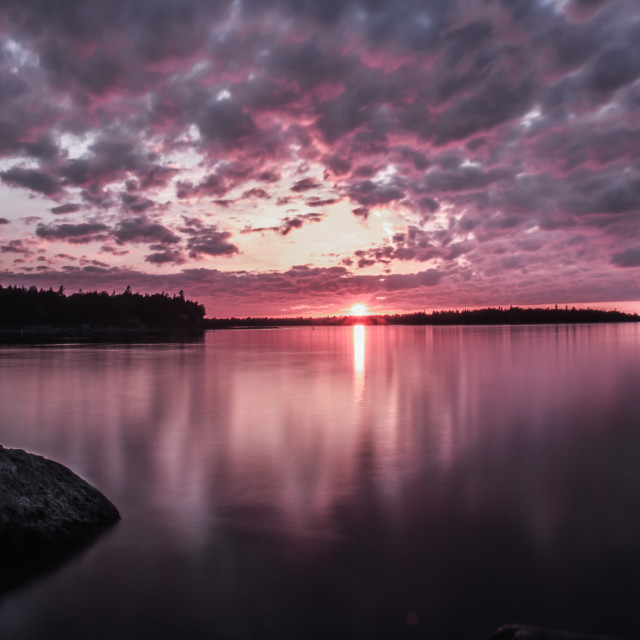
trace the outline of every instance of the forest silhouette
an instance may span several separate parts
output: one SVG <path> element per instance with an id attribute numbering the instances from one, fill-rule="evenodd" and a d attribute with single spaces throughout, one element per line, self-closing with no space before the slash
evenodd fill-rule
<path id="1" fill-rule="evenodd" d="M 640 320 L 639 314 L 629 314 L 613 310 L 578 309 L 574 307 L 561 309 L 557 308 L 522 308 L 513 306 L 508 308 L 489 308 L 470 310 L 454 310 L 387 315 L 335 316 L 316 318 L 301 317 L 293 318 L 248 317 L 244 318 L 222 318 L 204 319 L 205 328 L 271 327 L 286 326 L 327 326 L 360 324 L 369 325 L 491 325 L 550 324 L 604 323 L 621 322 L 636 322 Z"/>
<path id="2" fill-rule="evenodd" d="M 185 299 L 182 291 L 176 295 L 170 296 L 165 293 L 147 294 L 133 293 L 129 285 L 123 293 L 91 292 L 78 292 L 67 296 L 62 285 L 56 292 L 52 289 L 38 289 L 34 286 L 27 288 L 15 286 L 4 287 L 0 286 L 0 326 L 8 328 L 61 327 L 78 327 L 82 326 L 128 328 L 162 328 L 201 327 L 205 312 L 204 305 Z"/>

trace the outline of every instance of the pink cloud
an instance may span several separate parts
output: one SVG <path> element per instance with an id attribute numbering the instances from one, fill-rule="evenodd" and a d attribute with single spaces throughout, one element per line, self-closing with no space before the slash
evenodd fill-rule
<path id="1" fill-rule="evenodd" d="M 396 305 L 423 304 L 424 300 L 495 300 L 496 292 L 516 292 L 521 303 L 545 296 L 606 299 L 602 283 L 607 282 L 619 300 L 637 296 L 640 183 L 640 90 L 640 37 L 633 0 L 575 0 L 562 4 L 539 1 L 487 4 L 478 0 L 415 4 L 401 12 L 391 1 L 302 3 L 249 0 L 238 9 L 231 1 L 165 3 L 95 0 L 79 11 L 77 3 L 59 3 L 44 13 L 36 3 L 7 0 L 0 10 L 3 35 L 20 46 L 4 49 L 0 61 L 0 180 L 9 195 L 0 221 L 30 218 L 35 226 L 2 225 L 4 265 L 10 278 L 45 265 L 20 248 L 57 252 L 56 243 L 99 245 L 104 264 L 83 264 L 98 281 L 104 268 L 111 278 L 130 273 L 143 285 L 171 267 L 201 295 L 211 295 L 196 277 L 204 260 L 220 258 L 228 272 L 206 272 L 229 302 L 250 306 L 246 286 L 259 307 L 285 308 L 290 299 L 268 284 L 275 281 L 326 300 L 359 294 L 392 296 Z M 357 237 L 359 243 L 340 255 L 330 241 L 313 255 L 333 258 L 335 270 L 290 269 L 291 255 L 269 266 L 262 264 L 258 236 L 249 240 L 241 230 L 273 232 L 268 242 L 317 221 L 332 226 L 333 238 Z M 293 202 L 317 209 L 331 206 L 331 216 L 287 210 Z M 241 276 L 247 264 L 261 264 L 263 271 Z M 234 10 L 235 29 L 225 29 Z M 116 258 L 120 267 L 103 266 Z"/>

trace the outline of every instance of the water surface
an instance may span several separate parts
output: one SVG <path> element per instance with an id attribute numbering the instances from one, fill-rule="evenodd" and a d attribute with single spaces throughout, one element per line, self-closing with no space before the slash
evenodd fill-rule
<path id="1" fill-rule="evenodd" d="M 0 444 L 31 450 L 64 463 L 100 488 L 121 510 L 123 521 L 60 570 L 4 596 L 0 604 L 0 638 L 79 638 L 423 638 L 472 640 L 507 622 L 514 622 L 639 638 L 640 573 L 640 327 L 633 325 L 536 327 L 350 327 L 208 332 L 202 342 L 189 344 L 81 345 L 0 348 Z"/>

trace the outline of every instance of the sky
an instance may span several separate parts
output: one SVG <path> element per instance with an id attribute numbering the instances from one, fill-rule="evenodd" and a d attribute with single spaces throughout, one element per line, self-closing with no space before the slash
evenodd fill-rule
<path id="1" fill-rule="evenodd" d="M 178 292 L 205 305 L 208 316 L 340 315 L 359 302 L 377 313 L 490 306 L 571 304 L 640 311 L 640 3 L 632 0 L 200 0 L 3 0 L 0 10 L 0 284 L 105 291 Z"/>

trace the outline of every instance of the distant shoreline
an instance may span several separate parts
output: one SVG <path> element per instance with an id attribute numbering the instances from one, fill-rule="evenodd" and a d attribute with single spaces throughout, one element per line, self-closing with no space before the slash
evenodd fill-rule
<path id="1" fill-rule="evenodd" d="M 502 308 L 498 307 L 475 310 L 423 312 L 389 315 L 335 316 L 316 318 L 271 318 L 267 317 L 223 318 L 205 318 L 202 325 L 207 329 L 242 328 L 268 328 L 296 326 L 348 326 L 358 324 L 375 325 L 455 326 L 486 325 L 537 325 L 608 323 L 624 323 L 640 321 L 640 315 L 621 312 L 589 309 L 578 309 L 524 308 L 516 307 Z"/>
<path id="2" fill-rule="evenodd" d="M 315 318 L 271 318 L 267 317 L 225 318 L 205 318 L 196 326 L 176 326 L 146 325 L 130 326 L 86 324 L 68 325 L 24 325 L 0 326 L 0 344 L 64 343 L 69 342 L 116 342 L 193 341 L 203 340 L 205 330 L 304 327 L 352 326 L 358 324 L 373 326 L 507 326 L 530 325 L 569 325 L 640 322 L 640 315 L 620 312 L 586 309 L 525 309 L 516 307 L 473 310 L 433 312 L 429 314 L 422 312 L 406 314 L 354 316 L 335 316 Z"/>

